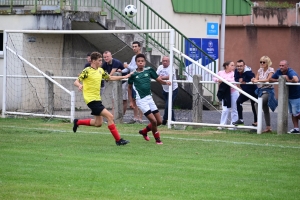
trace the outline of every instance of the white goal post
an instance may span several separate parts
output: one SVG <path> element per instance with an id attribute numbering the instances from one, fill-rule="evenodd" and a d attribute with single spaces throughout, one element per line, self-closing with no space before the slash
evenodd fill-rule
<path id="1" fill-rule="evenodd" d="M 87 106 L 83 103 L 82 94 L 78 95 L 75 94 L 73 83 L 80 71 L 69 73 L 61 73 L 66 69 L 65 65 L 72 68 L 72 64 L 80 62 L 84 64 L 84 58 L 62 58 L 61 52 L 63 48 L 63 35 L 105 34 L 119 34 L 123 33 L 128 34 L 156 34 L 168 43 L 170 50 L 174 45 L 174 30 L 170 29 L 162 29 L 158 30 L 79 30 L 75 31 L 49 30 L 4 30 L 4 46 L 3 50 L 4 56 L 2 95 L 2 118 L 11 115 L 36 116 L 54 118 L 64 118 L 68 119 L 72 122 L 78 112 Z M 43 35 L 43 47 L 35 37 L 39 35 Z M 56 49 L 50 49 L 54 46 L 60 47 Z M 172 50 L 169 57 L 173 59 Z"/>
<path id="2" fill-rule="evenodd" d="M 174 70 L 174 55 L 178 56 L 189 61 L 208 73 L 220 79 L 227 84 L 258 103 L 258 110 L 261 110 L 262 104 L 260 100 L 255 99 L 234 85 L 200 64 L 188 56 L 178 50 L 175 46 L 175 33 L 173 29 L 158 29 L 156 30 L 80 30 L 67 31 L 55 30 L 8 30 L 4 31 L 4 46 L 3 50 L 4 54 L 3 80 L 2 115 L 3 119 L 6 115 L 17 115 L 65 118 L 72 122 L 79 112 L 87 107 L 84 102 L 81 93 L 75 91 L 73 83 L 82 69 L 80 71 L 73 69 L 73 65 L 84 65 L 84 58 L 72 57 L 62 57 L 64 48 L 63 35 L 108 34 L 150 34 L 152 38 L 159 37 L 158 41 L 163 41 L 169 45 L 169 55 L 172 68 L 170 70 Z M 193 123 L 190 118 L 186 118 L 185 121 L 171 121 L 172 106 L 168 107 L 168 129 L 173 125 L 188 125 L 211 126 L 219 126 L 219 124 L 199 123 Z M 258 122 L 257 133 L 261 133 L 262 125 L 262 113 L 258 111 Z M 169 89 L 169 100 L 168 104 L 172 105 L 172 86 Z M 41 44 L 34 36 L 48 36 L 40 38 Z M 107 98 L 111 103 L 111 95 Z M 172 73 L 170 73 L 170 80 L 172 80 Z M 120 108 L 118 112 L 122 112 Z M 51 48 L 54 46 L 58 48 Z M 233 125 L 226 125 L 231 127 Z"/>

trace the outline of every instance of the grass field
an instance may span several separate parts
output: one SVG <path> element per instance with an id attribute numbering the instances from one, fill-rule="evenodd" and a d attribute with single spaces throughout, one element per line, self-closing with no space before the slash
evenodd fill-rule
<path id="1" fill-rule="evenodd" d="M 184 131 L 172 130 L 165 127 L 159 127 L 164 145 L 156 145 L 152 136 L 150 142 L 144 141 L 137 131 L 145 126 L 140 124 L 126 125 L 117 125 L 122 137 L 131 141 L 127 146 L 116 146 L 113 138 L 105 125 L 100 128 L 80 126 L 76 134 L 72 132 L 72 124 L 59 120 L 0 118 L 0 199 L 124 199 L 128 200 L 203 199 L 300 199 L 300 135 L 279 135 L 275 133 L 258 135 L 240 131 L 218 131 L 213 128 L 188 129 Z"/>

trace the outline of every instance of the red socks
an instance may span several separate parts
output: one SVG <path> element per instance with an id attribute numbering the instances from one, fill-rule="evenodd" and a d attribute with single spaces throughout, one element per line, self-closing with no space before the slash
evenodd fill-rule
<path id="1" fill-rule="evenodd" d="M 154 134 L 153 135 L 155 139 L 160 139 L 160 133 L 158 131 Z"/>
<path id="2" fill-rule="evenodd" d="M 152 127 L 152 125 L 150 122 L 142 131 L 143 134 L 147 134 L 147 132 L 151 131 Z"/>
<path id="3" fill-rule="evenodd" d="M 115 124 L 112 124 L 108 126 L 109 129 L 116 141 L 119 141 L 120 140 L 120 136 L 116 127 Z"/>
<path id="4" fill-rule="evenodd" d="M 77 125 L 83 125 L 90 126 L 90 121 L 93 119 L 80 119 L 77 121 Z"/>

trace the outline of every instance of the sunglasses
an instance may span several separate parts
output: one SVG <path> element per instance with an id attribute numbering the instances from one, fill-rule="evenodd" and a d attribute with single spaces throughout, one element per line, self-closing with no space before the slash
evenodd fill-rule
<path id="1" fill-rule="evenodd" d="M 260 61 L 260 64 L 265 64 L 267 62 L 264 61 Z"/>

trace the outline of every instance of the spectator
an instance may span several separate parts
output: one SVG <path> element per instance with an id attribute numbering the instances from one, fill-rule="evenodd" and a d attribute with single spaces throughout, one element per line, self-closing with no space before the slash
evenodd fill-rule
<path id="1" fill-rule="evenodd" d="M 162 84 L 167 85 L 171 85 L 170 81 L 164 82 L 151 67 L 145 67 L 146 59 L 144 54 L 137 54 L 135 58 L 138 68 L 131 76 L 128 80 L 128 88 L 130 103 L 132 107 L 134 107 L 132 93 L 134 89 L 136 93 L 136 104 L 139 108 L 144 114 L 150 122 L 144 129 L 138 132 L 143 136 L 146 141 L 149 141 L 150 139 L 146 133 L 151 130 L 156 141 L 156 144 L 163 144 L 160 138 L 160 134 L 156 128 L 162 123 L 160 114 L 158 109 L 153 100 L 151 92 L 151 78 Z"/>
<path id="2" fill-rule="evenodd" d="M 262 105 L 265 118 L 266 128 L 262 133 L 265 133 L 272 132 L 271 127 L 269 108 L 270 107 L 273 112 L 274 112 L 278 104 L 276 98 L 275 100 L 274 86 L 270 84 L 259 84 L 258 87 L 255 92 L 259 98 L 260 97 L 261 97 L 263 101 Z M 269 82 L 270 79 L 274 73 L 274 68 L 271 67 L 272 63 L 270 58 L 268 56 L 264 56 L 260 58 L 260 68 L 257 73 L 255 77 L 250 80 L 254 83 L 262 82 L 263 83 Z M 257 111 L 260 112 L 262 111 Z"/>
<path id="3" fill-rule="evenodd" d="M 124 64 L 125 69 L 122 70 L 122 73 L 129 73 L 134 72 L 137 68 L 136 60 L 135 59 L 136 55 L 140 54 L 141 52 L 141 46 L 140 42 L 136 41 L 135 40 L 132 44 L 132 47 L 133 51 L 135 54 L 132 58 L 130 63 L 128 64 Z M 133 108 L 134 114 L 133 118 L 127 123 L 132 124 L 138 122 L 138 123 L 142 123 L 142 119 L 143 113 L 139 110 L 137 104 L 136 106 L 135 97 L 135 90 L 132 91 L 133 103 Z"/>
<path id="4" fill-rule="evenodd" d="M 111 76 L 116 72 L 119 70 L 119 71 L 125 69 L 122 62 L 112 57 L 112 56 L 111 52 L 107 51 L 106 50 L 103 54 L 103 57 L 105 62 L 102 64 L 102 68 Z M 125 115 L 127 109 L 128 91 L 128 86 L 127 81 L 122 81 L 122 89 L 123 107 L 123 115 Z M 122 72 L 122 76 L 124 76 L 129 73 L 124 72 L 123 74 Z"/>
<path id="5" fill-rule="evenodd" d="M 87 57 L 86 58 L 87 62 L 84 67 L 85 68 L 90 66 L 91 64 L 91 62 L 90 53 L 87 53 Z"/>
<path id="6" fill-rule="evenodd" d="M 238 91 L 224 83 L 220 80 L 214 76 L 213 80 L 220 83 L 218 93 L 218 97 L 222 102 L 222 111 L 220 123 L 221 125 L 225 125 L 228 119 L 229 112 L 231 111 L 231 121 L 230 125 L 238 120 L 238 115 L 236 105 L 236 101 L 239 95 Z M 235 69 L 234 62 L 230 61 L 228 61 L 223 64 L 224 70 L 218 72 L 218 75 L 223 78 L 227 81 L 231 82 L 235 82 L 234 77 L 234 71 Z M 223 129 L 221 128 L 223 127 L 218 127 L 219 130 Z"/>
<path id="7" fill-rule="evenodd" d="M 299 133 L 299 126 L 298 122 L 300 118 L 300 85 L 288 85 L 289 89 L 288 100 L 289 107 L 289 111 L 291 114 L 293 124 L 294 128 L 289 131 L 288 133 Z M 299 83 L 299 76 L 293 69 L 289 67 L 288 61 L 284 60 L 281 60 L 279 64 L 279 68 L 273 75 L 270 79 L 270 82 L 277 82 L 279 77 L 279 76 L 283 76 L 286 80 L 288 82 L 295 83 Z"/>
<path id="8" fill-rule="evenodd" d="M 169 80 L 169 75 L 171 70 L 170 61 L 169 57 L 165 56 L 163 56 L 162 61 L 162 65 L 159 66 L 156 72 L 161 78 L 163 80 Z M 168 102 L 169 96 L 169 86 L 165 85 L 163 85 L 163 95 L 165 102 L 165 106 L 162 124 L 165 125 L 166 125 L 168 117 L 168 108 L 169 100 Z M 173 106 L 174 101 L 178 93 L 178 83 L 173 81 L 176 80 L 175 71 L 174 69 L 172 72 L 172 91 L 173 89 L 172 98 L 172 106 Z M 173 108 L 172 109 L 172 121 L 175 121 L 175 116 Z"/>
<path id="9" fill-rule="evenodd" d="M 251 67 L 245 65 L 245 62 L 242 60 L 238 60 L 236 66 L 236 68 L 234 74 L 235 82 L 237 82 L 241 83 L 240 88 L 244 91 L 255 98 L 257 98 L 257 94 L 256 96 L 255 91 L 257 89 L 257 85 L 252 84 L 250 85 L 245 83 L 251 82 L 251 79 L 255 77 L 255 74 L 252 72 Z M 243 94 L 240 94 L 236 102 L 238 114 L 239 119 L 235 122 L 233 122 L 233 125 L 244 125 L 243 114 L 243 109 L 242 105 L 245 101 L 250 100 L 252 110 L 254 118 L 254 123 L 252 123 L 253 126 L 257 126 L 257 114 L 255 105 L 255 101 L 252 100 L 248 97 Z"/>

